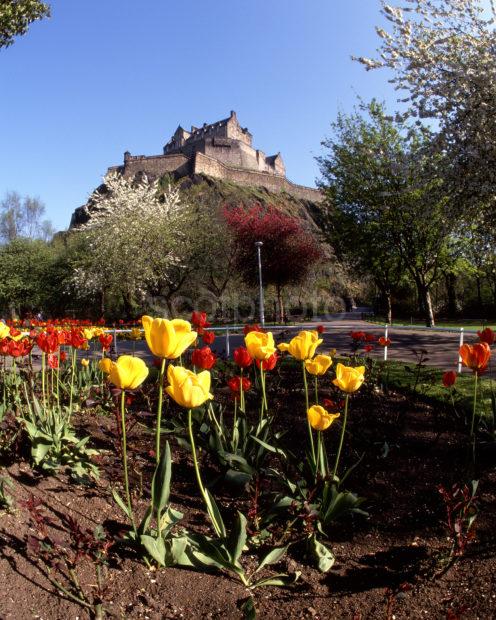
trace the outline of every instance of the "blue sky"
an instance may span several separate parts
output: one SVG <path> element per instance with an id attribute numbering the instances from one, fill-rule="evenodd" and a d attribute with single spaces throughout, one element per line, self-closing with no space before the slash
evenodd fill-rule
<path id="1" fill-rule="evenodd" d="M 158 154 L 179 123 L 186 127 L 223 119 L 234 108 L 240 121 L 254 136 L 254 146 L 270 154 L 281 151 L 286 164 L 288 178 L 300 184 L 313 185 L 319 173 L 314 157 L 322 153 L 320 145 L 338 111 L 351 111 L 357 96 L 383 98 L 392 103 L 396 99 L 383 71 L 366 72 L 350 55 L 372 55 L 379 42 L 373 27 L 380 21 L 379 0 L 121 0 L 53 0 L 51 19 L 34 24 L 26 37 L 18 38 L 12 47 L 0 51 L 0 198 L 8 189 L 40 197 L 46 204 L 48 216 L 59 230 L 68 226 L 73 209 L 84 203 L 110 165 L 120 164 L 126 149 L 135 154 Z"/>

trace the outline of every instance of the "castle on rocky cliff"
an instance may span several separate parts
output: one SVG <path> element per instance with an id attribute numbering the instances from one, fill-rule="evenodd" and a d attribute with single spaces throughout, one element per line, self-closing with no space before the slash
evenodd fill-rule
<path id="1" fill-rule="evenodd" d="M 156 178 L 168 173 L 180 177 L 201 174 L 253 187 L 263 187 L 272 192 L 285 192 L 296 197 L 313 202 L 319 202 L 324 198 L 319 190 L 295 184 L 286 178 L 285 167 L 281 154 L 269 156 L 252 146 L 252 135 L 247 129 L 240 126 L 235 112 L 233 110 L 229 117 L 211 124 L 205 124 L 201 127 L 192 126 L 190 132 L 179 126 L 171 138 L 163 148 L 163 154 L 151 156 L 124 154 L 124 165 L 109 168 L 109 172 L 115 171 L 130 177 L 145 173 L 150 178 Z"/>

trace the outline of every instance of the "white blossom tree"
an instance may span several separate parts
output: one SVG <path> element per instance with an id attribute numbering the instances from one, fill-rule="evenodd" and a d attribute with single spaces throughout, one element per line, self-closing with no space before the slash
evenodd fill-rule
<path id="1" fill-rule="evenodd" d="M 376 29 L 381 41 L 378 58 L 357 58 L 368 69 L 386 67 L 393 71 L 392 84 L 404 94 L 399 100 L 405 107 L 402 117 L 416 117 L 419 124 L 430 118 L 439 129 L 437 149 L 448 153 L 450 165 L 446 172 L 455 194 L 468 205 L 493 204 L 496 184 L 496 60 L 495 3 L 491 0 L 489 8 L 480 0 L 404 0 L 394 7 L 385 0 L 381 0 L 383 15 L 391 26 L 388 32 L 380 27 Z"/>
<path id="2" fill-rule="evenodd" d="M 149 182 L 147 178 L 130 179 L 116 173 L 105 176 L 103 188 L 96 191 L 90 200 L 89 219 L 75 234 L 84 235 L 87 243 L 87 252 L 79 258 L 74 271 L 73 284 L 83 292 L 100 296 L 103 304 L 106 295 L 120 296 L 126 312 L 131 313 L 135 302 L 142 302 L 149 290 L 158 290 L 169 282 L 182 262 L 176 251 L 185 236 L 179 191 L 170 187 L 165 191 L 160 191 L 158 182 Z"/>

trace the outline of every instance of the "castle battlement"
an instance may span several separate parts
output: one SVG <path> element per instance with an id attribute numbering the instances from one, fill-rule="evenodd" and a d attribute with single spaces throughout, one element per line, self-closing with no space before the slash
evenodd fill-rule
<path id="1" fill-rule="evenodd" d="M 200 127 L 192 126 L 190 132 L 179 126 L 163 148 L 163 154 L 151 156 L 124 154 L 124 165 L 111 167 L 108 171 L 118 171 L 127 176 L 142 174 L 155 178 L 168 173 L 179 177 L 196 174 L 203 174 L 254 187 L 261 186 L 270 191 L 283 191 L 304 199 L 319 202 L 324 198 L 318 189 L 304 187 L 291 183 L 286 177 L 285 167 L 281 154 L 266 156 L 264 152 L 252 147 L 253 137 L 249 130 L 240 126 L 235 112 L 232 110 L 229 117 L 211 124 L 204 124 Z"/>

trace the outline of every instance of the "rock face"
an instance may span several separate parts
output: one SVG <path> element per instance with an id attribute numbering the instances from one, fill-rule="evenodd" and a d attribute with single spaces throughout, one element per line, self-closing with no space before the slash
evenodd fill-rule
<path id="1" fill-rule="evenodd" d="M 163 149 L 163 154 L 151 156 L 124 154 L 123 165 L 110 167 L 107 172 L 114 172 L 133 178 L 145 175 L 151 180 L 168 176 L 176 181 L 184 179 L 184 187 L 204 183 L 211 179 L 219 181 L 218 188 L 238 187 L 238 193 L 247 194 L 241 190 L 246 188 L 250 194 L 258 196 L 258 202 L 283 203 L 306 204 L 305 213 L 318 211 L 318 205 L 324 198 L 320 190 L 295 184 L 286 178 L 284 162 L 280 153 L 270 156 L 252 146 L 252 136 L 248 129 L 240 127 L 235 111 L 232 111 L 229 117 L 212 124 L 205 124 L 201 127 L 192 126 L 190 131 L 184 130 L 180 125 Z M 90 216 L 92 204 L 91 197 L 87 204 L 76 209 L 72 217 L 70 227 L 76 228 L 86 222 Z M 100 191 L 106 186 L 100 186 Z"/>

